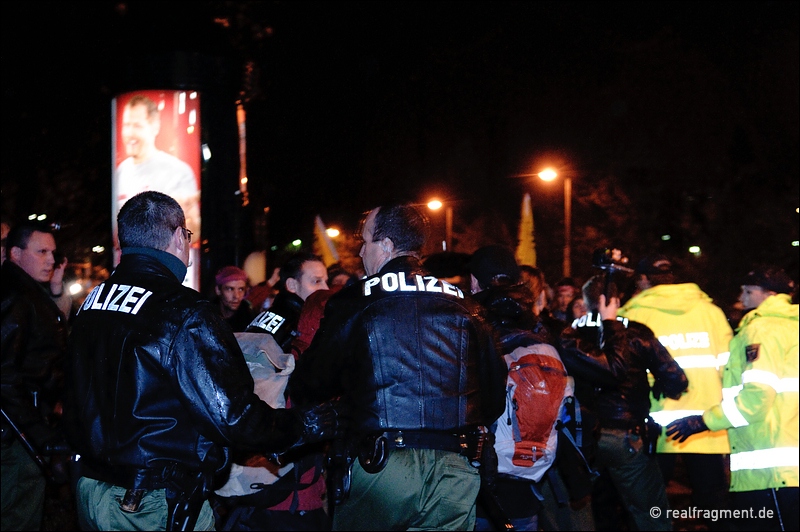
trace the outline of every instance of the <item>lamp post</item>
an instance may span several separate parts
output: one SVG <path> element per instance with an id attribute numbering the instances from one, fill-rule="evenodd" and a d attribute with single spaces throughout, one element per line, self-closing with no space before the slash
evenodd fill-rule
<path id="1" fill-rule="evenodd" d="M 564 201 L 565 223 L 565 239 L 563 251 L 563 277 L 567 277 L 571 276 L 571 177 L 564 175 Z M 553 169 L 548 168 L 537 174 L 539 178 L 545 181 L 553 181 L 558 175 Z"/>
<path id="2" fill-rule="evenodd" d="M 452 225 L 453 211 L 451 206 L 447 205 L 445 208 L 445 239 L 442 246 L 443 251 L 452 251 Z M 435 211 L 441 209 L 444 205 L 439 199 L 433 199 L 427 203 L 428 209 Z"/>

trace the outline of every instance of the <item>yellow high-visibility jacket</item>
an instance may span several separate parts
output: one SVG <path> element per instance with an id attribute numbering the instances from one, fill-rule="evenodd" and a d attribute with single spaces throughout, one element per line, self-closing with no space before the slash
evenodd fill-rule
<path id="1" fill-rule="evenodd" d="M 730 345 L 730 359 L 723 374 L 723 401 L 703 413 L 703 419 L 711 430 L 728 429 L 731 451 L 730 463 L 731 475 L 730 491 L 736 492 L 788 487 L 798 487 L 798 464 L 800 453 L 798 444 L 798 304 L 792 304 L 789 295 L 780 294 L 769 297 L 757 308 L 744 316 Z"/>
<path id="2" fill-rule="evenodd" d="M 694 283 L 658 285 L 645 290 L 631 298 L 619 311 L 619 315 L 647 325 L 684 371 L 689 381 L 688 391 L 677 400 L 666 398 L 656 399 L 651 396 L 651 415 L 655 421 L 665 428 L 671 421 L 692 415 L 702 415 L 705 410 L 720 403 L 722 399 L 722 369 L 726 364 L 729 353 L 728 348 L 733 332 L 722 310 Z M 674 453 L 728 454 L 730 449 L 726 430 L 706 431 L 692 436 L 682 443 L 667 438 L 662 429 L 662 436 L 658 439 L 657 453 Z"/>

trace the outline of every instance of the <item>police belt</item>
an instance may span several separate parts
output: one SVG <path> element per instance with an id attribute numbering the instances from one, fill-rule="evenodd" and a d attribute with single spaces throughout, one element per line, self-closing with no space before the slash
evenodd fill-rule
<path id="1" fill-rule="evenodd" d="M 173 462 L 160 469 L 154 468 L 137 468 L 122 466 L 100 467 L 92 467 L 85 463 L 85 460 L 80 460 L 80 475 L 100 481 L 105 482 L 131 490 L 154 490 L 171 488 L 173 489 L 177 486 L 185 486 L 196 483 L 198 472 L 186 470 L 178 464 Z"/>
<path id="2" fill-rule="evenodd" d="M 402 449 L 406 448 L 419 449 L 428 449 L 453 452 L 471 458 L 476 457 L 480 446 L 481 431 L 473 430 L 462 433 L 427 431 L 418 431 L 399 430 L 395 431 L 387 431 L 379 435 L 385 437 L 389 449 Z"/>

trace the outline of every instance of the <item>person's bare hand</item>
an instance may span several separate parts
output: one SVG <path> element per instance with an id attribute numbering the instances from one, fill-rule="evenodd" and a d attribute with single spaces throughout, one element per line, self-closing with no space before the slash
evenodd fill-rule
<path id="1" fill-rule="evenodd" d="M 55 294 L 60 294 L 62 291 L 62 284 L 67 264 L 68 264 L 68 260 L 65 256 L 59 264 L 55 264 L 53 274 L 50 281 L 51 292 Z"/>
<path id="2" fill-rule="evenodd" d="M 606 296 L 602 293 L 599 298 L 598 311 L 602 320 L 615 320 L 617 316 L 617 312 L 619 308 L 620 304 L 619 298 L 615 297 L 611 297 L 607 305 L 606 302 Z"/>

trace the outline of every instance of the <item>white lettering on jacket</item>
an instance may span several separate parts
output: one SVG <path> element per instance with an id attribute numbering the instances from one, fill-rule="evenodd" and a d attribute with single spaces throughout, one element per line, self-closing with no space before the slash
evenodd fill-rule
<path id="1" fill-rule="evenodd" d="M 687 333 L 679 333 L 661 336 L 657 339 L 667 348 L 673 350 L 701 348 L 710 348 L 710 342 L 708 332 L 689 332 Z"/>
<path id="2" fill-rule="evenodd" d="M 153 292 L 137 286 L 112 284 L 110 289 L 106 295 L 104 300 L 100 298 L 106 283 L 102 283 L 94 288 L 85 300 L 79 311 L 88 310 L 97 310 L 119 312 L 133 314 L 137 314 L 145 302 L 153 293 Z"/>
<path id="3" fill-rule="evenodd" d="M 265 310 L 260 313 L 249 325 L 251 327 L 258 327 L 263 329 L 267 332 L 274 335 L 281 325 L 285 322 L 285 318 L 271 311 Z"/>
<path id="4" fill-rule="evenodd" d="M 571 325 L 573 329 L 581 327 L 602 327 L 602 319 L 599 313 L 588 312 L 588 313 L 574 320 Z M 627 328 L 629 322 L 627 318 L 617 316 L 615 321 L 619 321 Z"/>
<path id="5" fill-rule="evenodd" d="M 405 272 L 388 272 L 379 277 L 374 277 L 367 280 L 363 286 L 363 296 L 370 296 L 376 287 L 385 292 L 419 292 L 442 293 L 448 294 L 463 299 L 464 297 L 463 291 L 457 287 L 445 281 L 439 279 L 433 276 L 424 276 L 417 274 L 410 280 L 406 278 Z"/>

